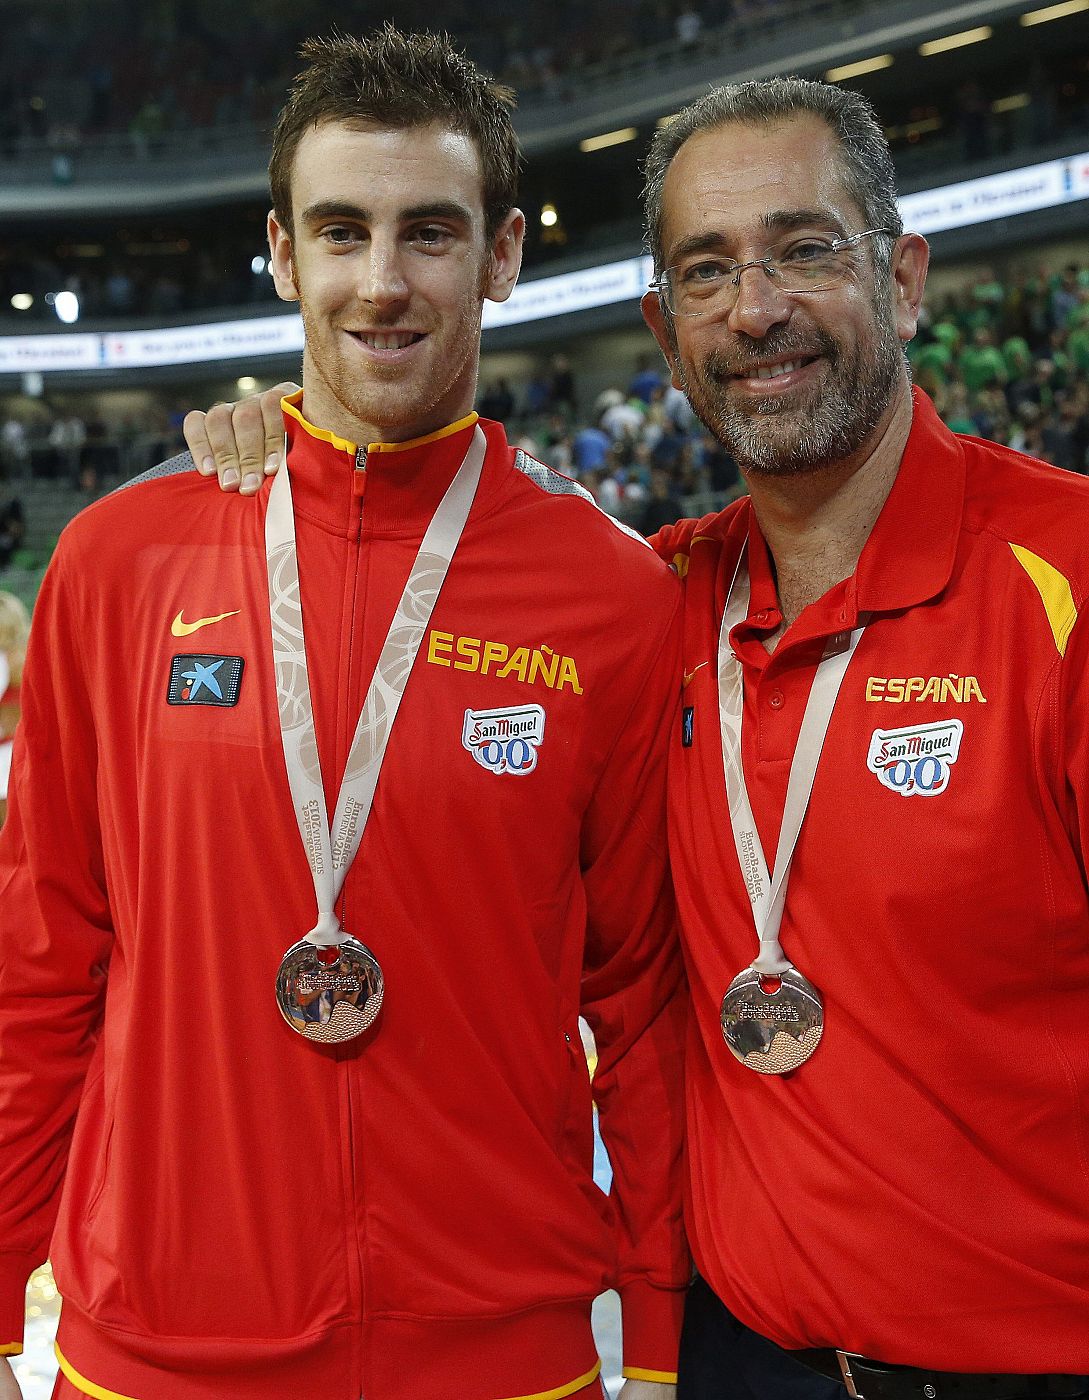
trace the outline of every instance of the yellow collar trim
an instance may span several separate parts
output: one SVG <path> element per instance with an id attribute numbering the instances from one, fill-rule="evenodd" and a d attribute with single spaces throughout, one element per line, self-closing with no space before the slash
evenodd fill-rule
<path id="1" fill-rule="evenodd" d="M 329 443 L 338 450 L 343 451 L 354 458 L 358 450 L 358 445 L 327 430 L 319 429 L 305 419 L 299 407 L 304 393 L 300 390 L 281 399 L 282 411 L 297 421 L 310 437 Z M 367 453 L 395 453 L 426 445 L 455 434 L 476 423 L 479 415 L 474 411 L 468 415 L 447 426 L 428 434 L 402 442 L 392 443 L 381 442 L 368 444 Z"/>
<path id="2" fill-rule="evenodd" d="M 281 407 L 283 411 L 298 422 L 309 436 L 329 443 L 337 449 L 343 451 L 354 458 L 357 451 L 357 445 L 326 430 L 322 430 L 311 424 L 304 418 L 298 406 L 303 396 L 303 390 L 281 398 Z"/>
<path id="3" fill-rule="evenodd" d="M 445 427 L 423 436 L 397 443 L 368 443 L 368 452 L 393 453 L 404 451 L 429 444 L 455 434 L 475 424 L 479 415 L 474 411 L 464 417 Z"/>

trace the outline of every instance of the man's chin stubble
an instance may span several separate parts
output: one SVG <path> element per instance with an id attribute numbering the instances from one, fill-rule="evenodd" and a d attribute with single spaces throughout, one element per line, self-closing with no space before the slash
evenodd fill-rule
<path id="1" fill-rule="evenodd" d="M 750 411 L 744 411 L 726 404 L 712 394 L 694 393 L 687 376 L 682 376 L 682 387 L 696 415 L 711 434 L 734 458 L 743 474 L 782 477 L 819 471 L 830 464 L 818 453 L 814 453 L 815 443 L 806 443 L 806 405 L 793 407 L 768 398 L 755 401 Z M 794 420 L 793 426 L 781 421 L 789 418 Z"/>
<path id="2" fill-rule="evenodd" d="M 839 465 L 860 451 L 874 432 L 891 398 L 896 368 L 903 358 L 893 328 L 886 326 L 883 340 L 876 346 L 877 362 L 867 378 L 858 356 L 847 366 L 846 385 L 839 350 L 832 344 L 825 355 L 832 381 L 825 392 L 816 394 L 813 402 L 791 405 L 771 396 L 755 400 L 747 412 L 729 404 L 721 376 L 728 371 L 709 358 L 700 392 L 693 398 L 687 376 L 682 374 L 682 387 L 703 425 L 732 454 L 743 474 L 780 478 L 817 473 Z"/>

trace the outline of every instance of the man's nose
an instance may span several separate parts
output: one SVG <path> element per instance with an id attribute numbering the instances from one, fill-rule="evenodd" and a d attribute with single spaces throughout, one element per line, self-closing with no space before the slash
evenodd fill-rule
<path id="1" fill-rule="evenodd" d="M 380 307 L 406 299 L 409 293 L 401 253 L 395 244 L 377 239 L 372 239 L 367 255 L 363 260 L 359 282 L 359 294 L 362 299 Z"/>
<path id="2" fill-rule="evenodd" d="M 738 268 L 735 273 L 737 280 L 736 300 L 727 317 L 727 322 L 731 330 L 742 332 L 753 338 L 761 338 L 775 325 L 785 323 L 790 317 L 793 307 L 792 298 L 776 283 L 763 262 L 753 261 Z"/>

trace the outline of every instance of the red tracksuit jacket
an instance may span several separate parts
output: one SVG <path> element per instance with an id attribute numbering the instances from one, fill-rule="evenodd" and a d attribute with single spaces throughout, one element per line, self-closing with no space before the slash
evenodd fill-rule
<path id="1" fill-rule="evenodd" d="M 264 500 L 221 497 L 180 458 L 86 510 L 65 532 L 39 598 L 26 673 L 10 815 L 0 846 L 0 1345 L 18 1347 L 26 1276 L 50 1251 L 64 1303 L 58 1345 L 65 1373 L 90 1394 L 150 1400 L 422 1400 L 480 1400 L 574 1393 L 596 1374 L 589 1300 L 614 1283 L 623 1294 L 626 1364 L 637 1375 L 672 1373 L 686 1263 L 680 1218 L 680 971 L 665 871 L 664 766 L 676 694 L 678 584 L 651 551 L 617 527 L 574 485 L 508 447 L 498 424 L 484 424 L 489 449 L 477 498 L 402 703 L 361 851 L 346 879 L 342 923 L 377 953 L 388 979 L 382 1018 L 364 1043 L 319 1048 L 283 1023 L 272 994 L 281 954 L 314 924 L 314 889 L 289 800 L 273 683 L 263 536 Z M 429 517 L 462 458 L 476 415 L 418 442 L 355 451 L 286 408 L 316 734 L 330 811 L 377 654 Z M 543 711 L 533 771 L 511 773 L 474 739 L 478 716 L 527 706 Z M 592 1184 L 591 1093 L 577 1025 L 581 1010 L 597 1032 L 600 1062 L 594 1089 L 617 1180 L 608 1199 Z M 222 704 L 177 679 L 200 657 L 227 657 Z"/>

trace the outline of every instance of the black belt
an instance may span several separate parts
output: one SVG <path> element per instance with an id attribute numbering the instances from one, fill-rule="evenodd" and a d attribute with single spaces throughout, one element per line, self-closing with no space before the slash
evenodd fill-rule
<path id="1" fill-rule="evenodd" d="M 1089 1377 L 1061 1375 L 1011 1375 L 941 1372 L 877 1362 L 857 1354 L 830 1349 L 791 1350 L 787 1354 L 819 1373 L 841 1381 L 849 1396 L 861 1400 L 1020 1400 L 1026 1396 L 1072 1397 L 1089 1395 Z"/>

